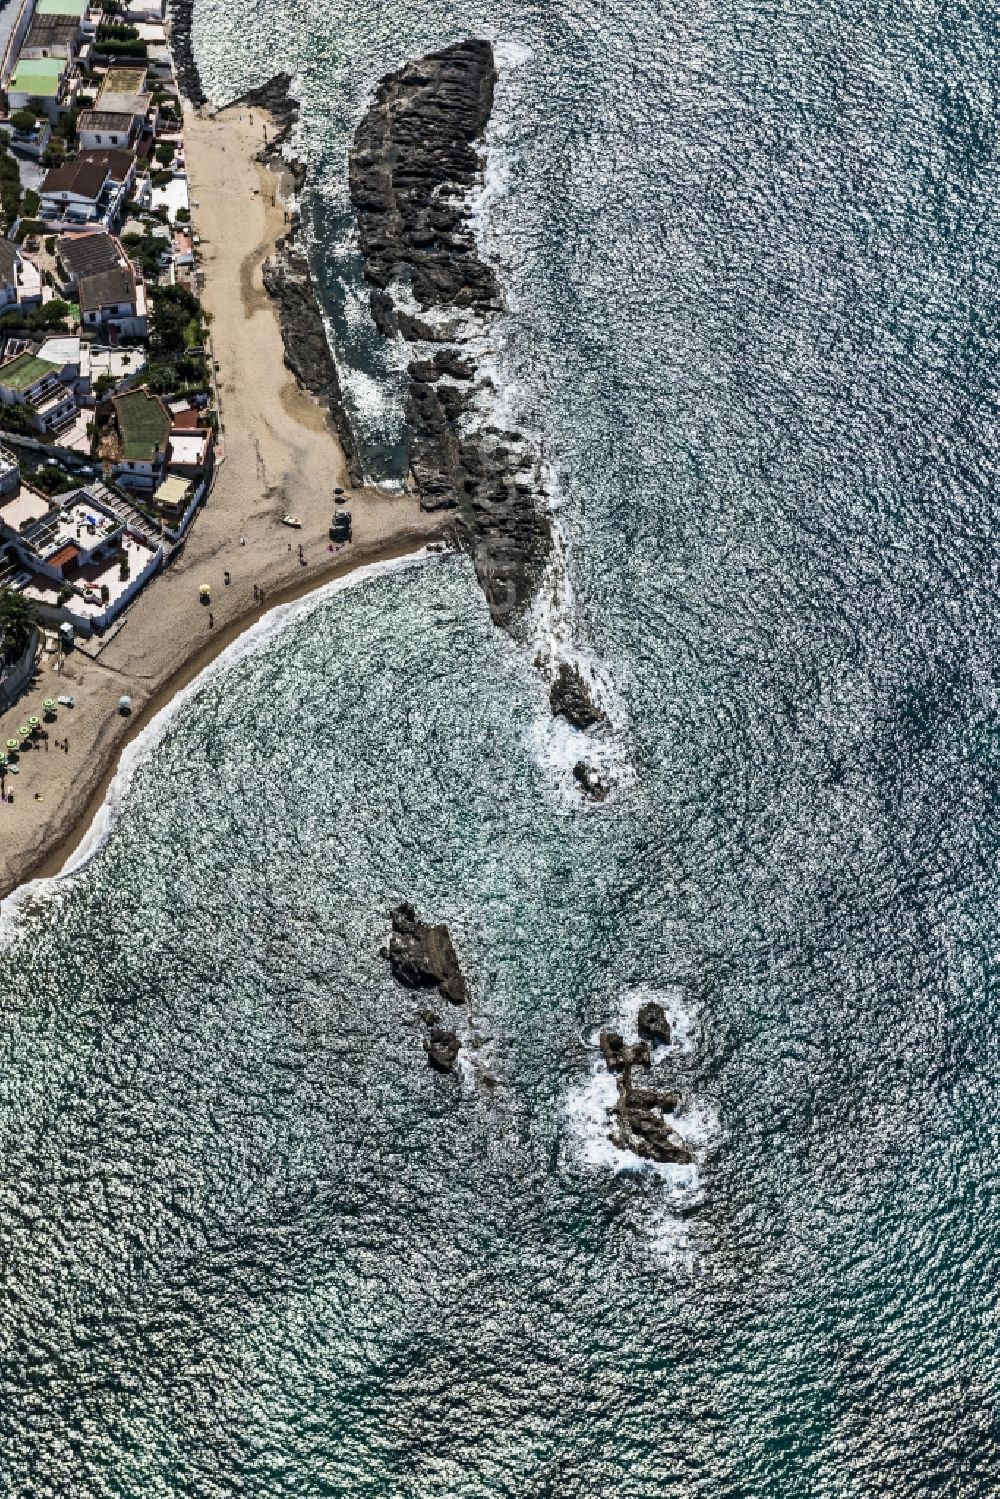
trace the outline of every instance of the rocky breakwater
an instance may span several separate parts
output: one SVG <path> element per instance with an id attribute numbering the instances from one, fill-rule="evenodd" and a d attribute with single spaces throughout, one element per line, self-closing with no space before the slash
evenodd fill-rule
<path id="1" fill-rule="evenodd" d="M 403 903 L 392 912 L 392 931 L 389 942 L 383 953 L 396 980 L 409 989 L 434 991 L 452 1006 L 466 1006 L 469 999 L 468 984 L 462 972 L 447 926 L 433 925 L 421 921 L 410 903 Z M 423 1045 L 429 1064 L 440 1072 L 452 1072 L 462 1045 L 456 1030 L 442 1023 L 440 1016 L 428 1007 L 417 1012 L 426 1028 Z"/>
<path id="2" fill-rule="evenodd" d="M 456 540 L 469 553 L 495 622 L 514 633 L 537 589 L 550 552 L 551 540 L 541 460 L 521 433 L 499 431 L 488 416 L 490 384 L 478 368 L 476 350 L 501 307 L 503 298 L 493 270 L 479 258 L 467 201 L 483 175 L 482 139 L 492 108 L 497 73 L 491 44 L 484 40 L 466 40 L 410 63 L 381 81 L 374 102 L 357 128 L 350 157 L 350 185 L 374 319 L 386 338 L 399 337 L 416 346 L 408 368 L 407 419 L 411 429 L 411 467 L 423 508 L 454 510 Z"/>
<path id="3" fill-rule="evenodd" d="M 325 406 L 341 443 L 352 484 L 363 484 L 363 473 L 354 433 L 346 411 L 341 383 L 328 339 L 319 294 L 309 262 L 300 213 L 294 204 L 287 212 L 287 230 L 276 242 L 274 256 L 264 262 L 262 273 L 265 288 L 276 303 L 284 348 L 284 362 L 299 384 Z M 267 111 L 277 128 L 257 158 L 277 173 L 287 172 L 298 197 L 305 180 L 305 166 L 286 150 L 299 114 L 298 101 L 290 94 L 290 75 L 279 74 L 262 86 L 243 95 L 233 104 Z"/>
<path id="4" fill-rule="evenodd" d="M 645 1159 L 664 1164 L 690 1164 L 695 1157 L 670 1122 L 683 1102 L 679 1094 L 666 1088 L 639 1085 L 632 1079 L 635 1072 L 650 1072 L 652 1061 L 652 1046 L 658 1043 L 669 1045 L 671 1038 L 670 1026 L 662 1006 L 655 1002 L 647 1002 L 640 1010 L 638 1019 L 639 1039 L 630 1043 L 614 1030 L 600 1032 L 599 1043 L 607 1070 L 617 1079 L 618 1098 L 608 1113 L 613 1123 L 609 1138 L 618 1149 L 631 1152 Z"/>
<path id="5" fill-rule="evenodd" d="M 169 0 L 168 13 L 170 27 L 169 42 L 175 71 L 182 94 L 197 108 L 207 103 L 194 53 L 192 28 L 194 0 Z"/>

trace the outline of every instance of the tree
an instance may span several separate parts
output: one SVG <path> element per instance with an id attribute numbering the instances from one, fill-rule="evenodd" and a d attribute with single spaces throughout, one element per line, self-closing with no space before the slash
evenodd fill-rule
<path id="1" fill-rule="evenodd" d="M 41 200 L 39 194 L 33 190 L 29 189 L 25 191 L 22 203 L 22 211 L 25 216 L 30 219 L 36 219 L 41 206 Z"/>
<path id="2" fill-rule="evenodd" d="M 32 110 L 17 110 L 10 118 L 10 122 L 15 129 L 24 132 L 31 132 L 35 129 L 37 117 Z"/>
<path id="3" fill-rule="evenodd" d="M 15 660 L 21 656 L 29 643 L 37 618 L 34 606 L 22 593 L 8 587 L 0 587 L 0 647 L 7 660 Z"/>
<path id="4" fill-rule="evenodd" d="M 164 141 L 157 145 L 154 153 L 157 161 L 164 167 L 168 167 L 173 159 L 175 152 L 175 143 Z"/>

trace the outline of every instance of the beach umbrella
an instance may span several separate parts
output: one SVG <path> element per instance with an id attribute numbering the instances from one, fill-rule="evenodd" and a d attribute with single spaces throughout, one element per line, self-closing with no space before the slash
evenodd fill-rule
<path id="1" fill-rule="evenodd" d="M 17 730 L 18 734 L 22 740 L 29 738 L 31 731 L 28 725 L 20 725 Z"/>
<path id="2" fill-rule="evenodd" d="M 43 704 L 44 710 L 48 713 L 53 713 L 56 711 L 57 705 L 55 700 L 51 698 L 45 698 Z"/>
<path id="3" fill-rule="evenodd" d="M 31 715 L 28 719 L 28 724 L 31 729 L 38 729 L 41 725 L 41 718 L 37 715 Z"/>
<path id="4" fill-rule="evenodd" d="M 11 737 L 6 740 L 6 749 L 10 752 L 16 752 L 19 747 L 19 739 Z"/>
<path id="5" fill-rule="evenodd" d="M 122 695 L 119 699 L 118 705 L 120 709 L 127 710 L 131 708 L 131 698 L 127 695 Z"/>

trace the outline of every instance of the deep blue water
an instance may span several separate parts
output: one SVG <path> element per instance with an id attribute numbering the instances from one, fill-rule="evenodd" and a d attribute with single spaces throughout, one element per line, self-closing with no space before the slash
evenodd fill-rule
<path id="1" fill-rule="evenodd" d="M 997 1322 L 997 187 L 995 16 L 985 7 L 572 4 L 205 4 L 196 12 L 206 84 L 220 99 L 289 66 L 301 91 L 315 249 L 373 470 L 388 463 L 399 437 L 397 375 L 367 326 L 346 214 L 345 149 L 377 78 L 410 56 L 474 31 L 494 36 L 504 59 L 482 233 L 510 297 L 495 356 L 504 407 L 536 431 L 556 470 L 570 557 L 577 641 L 608 681 L 622 789 L 603 810 L 582 810 L 565 791 L 568 747 L 552 731 L 530 655 L 493 630 L 469 570 L 458 560 L 404 568 L 323 600 L 207 681 L 136 770 L 110 840 L 83 872 L 39 895 L 1 955 L 0 1474 L 10 1494 L 186 1496 L 728 1496 L 993 1495 L 1000 1485 Z M 606 1144 L 592 1028 L 653 991 L 682 1025 L 673 1063 L 698 1168 L 661 1174 L 632 1167 Z M 393 985 L 377 952 L 401 897 L 450 924 L 475 994 L 473 1063 L 454 1081 L 426 1068 L 412 998 Z"/>

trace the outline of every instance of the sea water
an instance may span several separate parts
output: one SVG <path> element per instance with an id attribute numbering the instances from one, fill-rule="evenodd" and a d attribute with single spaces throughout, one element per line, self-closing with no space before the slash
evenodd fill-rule
<path id="1" fill-rule="evenodd" d="M 601 809 L 574 801 L 531 653 L 496 631 L 464 561 L 409 564 L 315 599 L 208 676 L 131 766 L 107 839 L 85 867 L 19 906 L 1 950 L 0 1487 L 13 1495 L 498 1496 L 988 1495 L 998 1490 L 996 842 L 997 61 L 991 11 L 917 6 L 532 3 L 199 0 L 195 26 L 206 86 L 220 101 L 286 67 L 300 96 L 312 251 L 371 473 L 399 477 L 402 351 L 381 348 L 368 319 L 344 186 L 349 139 L 379 77 L 411 56 L 474 32 L 493 37 L 503 64 L 479 231 L 509 298 L 490 353 L 504 400 L 553 465 L 576 642 L 609 684 L 621 784 Z M 596 1033 L 659 996 L 678 1028 L 670 1061 L 696 1163 L 661 1172 L 609 1146 Z M 443 1079 L 426 1067 L 414 997 L 394 985 L 379 954 L 402 898 L 450 926 L 473 992 L 462 1073 Z"/>

